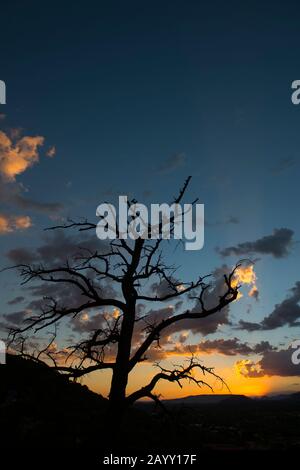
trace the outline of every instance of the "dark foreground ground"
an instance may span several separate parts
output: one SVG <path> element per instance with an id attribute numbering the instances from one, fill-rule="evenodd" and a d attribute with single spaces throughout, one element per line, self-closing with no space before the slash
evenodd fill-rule
<path id="1" fill-rule="evenodd" d="M 100 456 L 115 452 L 127 453 L 144 452 L 166 452 L 174 449 L 178 452 L 200 452 L 232 451 L 236 452 L 263 451 L 300 451 L 300 393 L 276 399 L 248 399 L 242 396 L 218 396 L 209 401 L 205 398 L 191 398 L 184 400 L 165 402 L 168 412 L 167 414 L 151 404 L 140 403 L 128 413 L 119 432 L 108 435 L 106 415 L 107 401 L 79 384 L 71 383 L 48 368 L 26 360 L 9 356 L 6 365 L 0 365 L 0 420 L 1 432 L 0 449 L 25 449 L 29 455 L 42 449 L 61 449 L 73 456 L 79 456 L 80 452 Z"/>

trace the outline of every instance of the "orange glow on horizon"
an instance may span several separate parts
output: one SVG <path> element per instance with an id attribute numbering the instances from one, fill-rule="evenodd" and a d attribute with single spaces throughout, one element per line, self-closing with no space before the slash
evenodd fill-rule
<path id="1" fill-rule="evenodd" d="M 286 390 L 293 390 L 294 381 L 294 377 L 266 377 L 248 378 L 241 375 L 235 367 L 236 358 L 231 359 L 231 365 L 221 365 L 222 358 L 213 355 L 211 362 L 218 362 L 215 368 L 216 374 L 223 378 L 229 388 L 229 390 L 213 377 L 211 377 L 207 374 L 204 376 L 197 372 L 199 378 L 207 382 L 213 387 L 213 393 L 209 388 L 204 386 L 200 388 L 195 384 L 186 381 L 182 382 L 183 386 L 181 389 L 176 383 L 172 383 L 165 381 L 161 381 L 154 391 L 164 399 L 182 398 L 190 395 L 215 394 L 236 394 L 257 397 L 263 396 L 277 391 Z M 129 394 L 147 384 L 158 371 L 150 364 L 141 364 L 136 371 L 131 374 L 130 381 L 128 385 L 127 393 Z M 90 389 L 106 397 L 108 396 L 111 377 L 111 372 L 105 371 L 101 371 L 86 377 L 83 381 Z M 172 367 L 171 362 L 166 367 Z"/>

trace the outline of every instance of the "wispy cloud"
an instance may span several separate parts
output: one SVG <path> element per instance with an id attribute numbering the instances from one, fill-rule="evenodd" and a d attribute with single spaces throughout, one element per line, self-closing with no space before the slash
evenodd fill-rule
<path id="1" fill-rule="evenodd" d="M 56 202 L 46 202 L 36 201 L 30 198 L 26 198 L 21 194 L 15 194 L 13 198 L 14 203 L 21 209 L 34 211 L 50 215 L 56 214 L 63 209 L 63 204 Z"/>
<path id="2" fill-rule="evenodd" d="M 160 173 L 169 173 L 179 168 L 184 166 L 186 163 L 186 155 L 183 153 L 177 153 L 172 155 L 164 161 L 161 164 L 158 169 L 159 174 Z"/>
<path id="3" fill-rule="evenodd" d="M 279 160 L 276 165 L 273 166 L 271 170 L 272 173 L 275 174 L 281 173 L 296 165 L 297 161 L 295 158 L 291 157 L 286 157 Z"/>
<path id="4" fill-rule="evenodd" d="M 240 223 L 240 219 L 238 217 L 230 215 L 231 216 L 229 216 L 223 220 L 218 220 L 214 222 L 207 222 L 206 220 L 205 225 L 208 227 L 214 227 L 224 225 L 236 225 Z"/>
<path id="5" fill-rule="evenodd" d="M 53 158 L 56 154 L 56 147 L 54 146 L 52 146 L 47 150 L 46 155 L 47 156 L 51 158 Z"/>

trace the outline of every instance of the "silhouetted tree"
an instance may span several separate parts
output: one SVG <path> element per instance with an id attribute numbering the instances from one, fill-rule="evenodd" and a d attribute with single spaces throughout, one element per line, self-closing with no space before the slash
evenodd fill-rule
<path id="1" fill-rule="evenodd" d="M 201 320 L 220 311 L 237 298 L 239 286 L 233 281 L 235 270 L 224 276 L 223 292 L 216 300 L 215 305 L 207 307 L 205 300 L 211 286 L 207 281 L 208 276 L 200 277 L 195 281 L 183 282 L 175 277 L 175 267 L 166 265 L 161 248 L 163 239 L 149 240 L 139 238 L 135 240 L 118 239 L 102 244 L 98 251 L 86 249 L 62 266 L 46 266 L 42 264 L 19 264 L 18 268 L 25 284 L 34 281 L 64 285 L 66 289 L 75 289 L 83 300 L 74 307 L 62 305 L 56 297 L 46 298 L 40 314 L 31 316 L 21 328 L 12 330 L 14 349 L 24 356 L 33 358 L 37 361 L 52 361 L 54 368 L 75 379 L 98 370 L 110 369 L 112 373 L 109 397 L 110 409 L 113 414 L 119 415 L 130 405 L 140 398 L 148 397 L 159 403 L 159 398 L 154 390 L 159 381 L 164 380 L 180 384 L 184 379 L 200 385 L 209 385 L 197 376 L 196 372 L 207 373 L 223 380 L 215 374 L 213 369 L 205 367 L 195 357 L 191 357 L 187 365 L 177 366 L 172 369 L 167 369 L 158 364 L 159 371 L 148 384 L 127 395 L 126 391 L 129 375 L 139 363 L 147 359 L 147 353 L 154 344 L 158 345 L 162 334 L 172 325 L 188 320 Z M 51 348 L 56 337 L 57 327 L 61 320 L 71 319 L 86 311 L 94 311 L 99 308 L 99 328 L 93 330 L 88 338 L 68 348 L 69 354 L 65 363 L 58 359 L 57 351 Z M 187 294 L 190 298 L 195 299 L 199 308 L 187 309 L 177 314 L 171 314 L 157 322 L 147 321 L 147 315 L 142 315 L 138 307 L 138 303 L 157 304 L 181 298 Z M 55 330 L 50 342 L 38 352 L 25 348 L 26 341 L 33 332 L 46 331 L 50 326 L 54 326 Z M 81 231 L 95 230 L 96 224 L 87 221 L 81 222 L 70 221 L 68 224 L 52 228 L 75 228 Z M 164 293 L 149 294 L 144 283 L 149 280 L 163 283 L 167 288 Z M 141 321 L 145 321 L 146 327 L 138 344 L 133 343 L 135 326 Z M 105 295 L 102 281 L 109 281 L 114 288 L 114 295 Z M 189 184 L 190 176 L 173 202 L 180 203 Z M 113 308 L 118 314 L 109 318 L 103 317 L 103 309 Z M 171 225 L 175 222 L 171 217 Z"/>

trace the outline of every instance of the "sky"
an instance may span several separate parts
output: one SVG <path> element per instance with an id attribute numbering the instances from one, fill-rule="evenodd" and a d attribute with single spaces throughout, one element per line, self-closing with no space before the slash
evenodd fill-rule
<path id="1" fill-rule="evenodd" d="M 168 245 L 168 255 L 177 261 L 181 278 L 190 279 L 212 272 L 215 279 L 228 267 L 245 258 L 252 259 L 251 283 L 242 287 L 243 296 L 210 325 L 175 331 L 163 359 L 167 365 L 184 358 L 192 345 L 205 364 L 212 366 L 227 382 L 232 392 L 258 395 L 300 389 L 300 367 L 291 363 L 291 342 L 300 338 L 299 209 L 299 185 L 300 107 L 291 102 L 291 83 L 299 78 L 299 2 L 281 2 L 204 2 L 175 0 L 162 2 L 115 1 L 63 4 L 59 2 L 1 2 L 0 79 L 6 82 L 6 105 L 0 105 L 0 260 L 2 268 L 18 262 L 25 256 L 49 262 L 57 259 L 75 243 L 75 234 L 44 232 L 45 228 L 70 218 L 83 217 L 96 223 L 96 207 L 103 201 L 116 202 L 117 195 L 126 194 L 146 204 L 169 201 L 176 194 L 187 176 L 192 175 L 187 197 L 191 202 L 196 196 L 205 206 L 205 242 L 203 250 L 190 252 Z M 34 306 L 41 292 L 22 287 L 16 271 L 6 271 L 0 274 L 0 322 L 3 332 L 8 324 L 18 324 Z M 164 383 L 159 390 L 166 398 L 208 392 L 187 384 L 183 390 Z M 109 373 L 100 372 L 84 380 L 89 386 L 100 393 L 107 394 Z M 129 390 L 154 374 L 150 361 L 130 376 Z M 79 321 L 71 326 L 72 334 L 82 335 L 88 331 Z M 60 348 L 67 333 L 63 324 L 59 344 Z"/>

